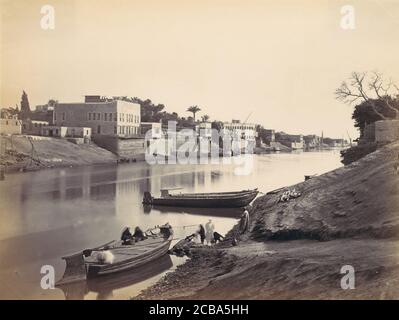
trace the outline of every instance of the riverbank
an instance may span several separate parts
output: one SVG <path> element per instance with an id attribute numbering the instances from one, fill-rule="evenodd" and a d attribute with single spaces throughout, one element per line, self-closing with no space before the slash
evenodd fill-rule
<path id="1" fill-rule="evenodd" d="M 117 156 L 111 152 L 98 146 L 93 143 L 89 144 L 75 144 L 66 140 L 48 137 L 32 137 L 31 141 L 27 136 L 14 136 L 12 137 L 2 137 L 3 143 L 6 147 L 6 152 L 0 157 L 0 164 L 6 168 L 6 172 L 29 171 L 38 170 L 48 168 L 69 167 L 99 164 L 107 164 L 111 163 L 115 164 L 117 160 Z"/>
<path id="2" fill-rule="evenodd" d="M 260 197 L 255 201 L 251 210 L 250 232 L 242 237 L 237 247 L 232 247 L 229 242 L 207 249 L 194 250 L 192 259 L 156 284 L 141 293 L 136 299 L 332 299 L 380 299 L 399 298 L 399 177 L 393 166 L 398 163 L 399 143 L 392 143 L 379 149 L 356 162 L 287 188 L 301 192 L 301 197 L 285 202 L 277 202 L 282 192 Z M 352 265 L 355 271 L 355 290 L 342 290 L 340 283 L 343 276 L 340 272 L 343 265 Z M 234 227 L 229 236 L 235 232 Z"/>

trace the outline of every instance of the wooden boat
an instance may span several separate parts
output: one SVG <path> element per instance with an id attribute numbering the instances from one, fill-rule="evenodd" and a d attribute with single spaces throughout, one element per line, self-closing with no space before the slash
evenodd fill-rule
<path id="1" fill-rule="evenodd" d="M 232 192 L 199 193 L 188 193 L 170 194 L 168 189 L 161 189 L 161 197 L 157 198 L 152 197 L 149 192 L 144 192 L 143 204 L 148 205 L 168 206 L 177 207 L 190 207 L 213 208 L 235 208 L 244 207 L 254 200 L 258 193 L 258 189 L 247 190 Z"/>
<path id="2" fill-rule="evenodd" d="M 63 291 L 66 300 L 83 300 L 88 293 L 91 292 L 97 293 L 97 299 L 106 299 L 111 296 L 112 297 L 114 291 L 120 289 L 132 286 L 161 274 L 170 269 L 173 265 L 170 255 L 167 254 L 151 262 L 150 268 L 147 264 L 115 274 L 111 274 L 107 276 L 88 278 L 87 281 L 74 282 L 58 285 L 57 283 L 57 287 Z"/>
<path id="3" fill-rule="evenodd" d="M 123 245 L 122 241 L 116 240 L 110 242 L 104 245 L 91 249 L 87 249 L 81 252 L 68 256 L 62 257 L 66 262 L 66 267 L 63 278 L 57 282 L 58 286 L 68 283 L 85 280 L 90 277 L 107 275 L 127 270 L 141 266 L 150 262 L 166 254 L 169 249 L 173 234 L 172 229 L 169 224 L 157 227 L 146 231 L 147 238 L 130 245 Z M 104 259 L 104 255 L 112 256 L 112 259 Z"/>

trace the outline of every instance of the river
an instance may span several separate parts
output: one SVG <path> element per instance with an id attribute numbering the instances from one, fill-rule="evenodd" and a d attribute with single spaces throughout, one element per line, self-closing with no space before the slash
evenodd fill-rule
<path id="1" fill-rule="evenodd" d="M 112 166 L 95 166 L 55 169 L 6 175 L 6 180 L 0 182 L 0 299 L 63 299 L 67 298 L 90 299 L 125 299 L 135 296 L 143 289 L 155 283 L 167 272 L 184 262 L 184 258 L 166 256 L 155 263 L 133 273 L 126 272 L 115 277 L 93 282 L 89 285 L 80 285 L 66 292 L 58 288 L 43 290 L 39 284 L 43 276 L 40 272 L 42 265 L 54 266 L 57 281 L 62 275 L 66 264 L 60 257 L 88 248 L 94 247 L 120 237 L 121 230 L 126 226 L 139 226 L 144 229 L 168 222 L 173 226 L 177 238 L 193 233 L 197 225 L 212 220 L 218 233 L 225 234 L 236 223 L 240 213 L 235 210 L 195 210 L 167 208 L 162 209 L 144 208 L 142 202 L 143 193 L 148 190 L 155 196 L 159 195 L 160 189 L 168 187 L 180 187 L 182 192 L 204 192 L 231 191 L 254 188 L 264 192 L 303 181 L 304 175 L 321 174 L 341 166 L 339 150 L 320 151 L 258 155 L 253 156 L 251 167 L 247 175 L 237 175 L 236 169 L 241 166 L 233 159 L 231 164 L 185 165 L 181 164 L 149 165 L 145 162 Z"/>

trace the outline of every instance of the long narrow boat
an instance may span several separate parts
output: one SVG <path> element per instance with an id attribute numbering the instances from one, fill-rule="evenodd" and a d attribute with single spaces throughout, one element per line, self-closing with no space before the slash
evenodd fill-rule
<path id="1" fill-rule="evenodd" d="M 91 249 L 87 249 L 81 252 L 68 256 L 62 257 L 66 262 L 66 268 L 63 276 L 61 280 L 57 282 L 58 286 L 68 283 L 85 280 L 90 277 L 106 275 L 127 270 L 141 266 L 150 262 L 166 254 L 169 249 L 173 235 L 173 231 L 170 225 L 166 225 L 157 227 L 146 232 L 147 238 L 143 240 L 130 245 L 123 245 L 122 241 L 116 240 L 110 242 L 104 245 Z"/>
<path id="2" fill-rule="evenodd" d="M 213 208 L 235 208 L 244 207 L 254 200 L 258 193 L 258 189 L 247 190 L 232 192 L 199 193 L 188 193 L 170 194 L 168 189 L 161 189 L 161 197 L 157 198 L 153 197 L 149 192 L 144 192 L 143 204 L 148 205 L 168 206 L 177 207 L 190 207 Z"/>

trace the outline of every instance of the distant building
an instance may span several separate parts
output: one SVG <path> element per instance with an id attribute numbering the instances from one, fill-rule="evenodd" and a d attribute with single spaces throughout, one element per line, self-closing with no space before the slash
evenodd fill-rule
<path id="1" fill-rule="evenodd" d="M 282 132 L 278 132 L 280 133 L 276 133 L 276 141 L 287 147 L 291 148 L 293 150 L 302 149 L 304 148 L 304 144 L 303 135 L 293 135 Z"/>
<path id="2" fill-rule="evenodd" d="M 263 138 L 264 138 L 266 144 L 270 145 L 270 144 L 275 142 L 275 130 L 271 129 L 262 129 Z"/>
<path id="3" fill-rule="evenodd" d="M 315 135 L 307 135 L 303 137 L 304 143 L 306 148 L 313 149 L 311 148 L 316 148 L 320 147 L 321 142 L 321 138 L 319 136 Z"/>
<path id="4" fill-rule="evenodd" d="M 256 124 L 242 123 L 238 120 L 232 120 L 232 122 L 227 122 L 223 123 L 222 134 L 220 135 L 224 136 L 227 135 L 234 136 L 240 140 L 241 140 L 240 144 L 240 148 L 246 148 L 249 150 L 253 149 L 256 144 L 257 133 L 256 130 Z"/>
<path id="5" fill-rule="evenodd" d="M 49 125 L 49 122 L 47 121 L 40 121 L 27 119 L 22 121 L 22 134 L 33 135 L 42 135 L 42 128 Z"/>
<path id="6" fill-rule="evenodd" d="M 212 135 L 212 126 L 210 122 L 201 122 L 195 126 L 195 129 L 198 135 L 199 136 L 204 138 L 211 139 Z"/>
<path id="7" fill-rule="evenodd" d="M 75 127 L 55 126 L 44 126 L 42 129 L 42 135 L 45 136 L 53 137 L 68 138 L 83 138 L 90 139 L 92 131 L 91 128 L 87 127 Z"/>
<path id="8" fill-rule="evenodd" d="M 0 134 L 3 135 L 8 135 L 21 134 L 22 132 L 22 121 L 20 120 L 15 116 L 14 117 L 6 118 L 1 118 L 0 121 Z"/>
<path id="9" fill-rule="evenodd" d="M 50 105 L 47 104 L 43 105 L 37 105 L 35 108 L 35 112 L 43 112 L 54 111 L 54 105 Z"/>
<path id="10" fill-rule="evenodd" d="M 149 138 L 152 139 L 160 139 L 162 136 L 162 123 L 160 122 L 141 122 L 140 127 L 140 132 L 142 136 L 146 136 L 146 135 L 150 130 Z"/>
<path id="11" fill-rule="evenodd" d="M 85 102 L 79 103 L 57 103 L 54 108 L 53 120 L 54 126 L 75 127 L 88 127 L 92 129 L 92 136 L 110 136 L 127 138 L 140 136 L 140 104 L 117 100 L 111 100 L 102 98 L 99 96 L 85 96 Z"/>

